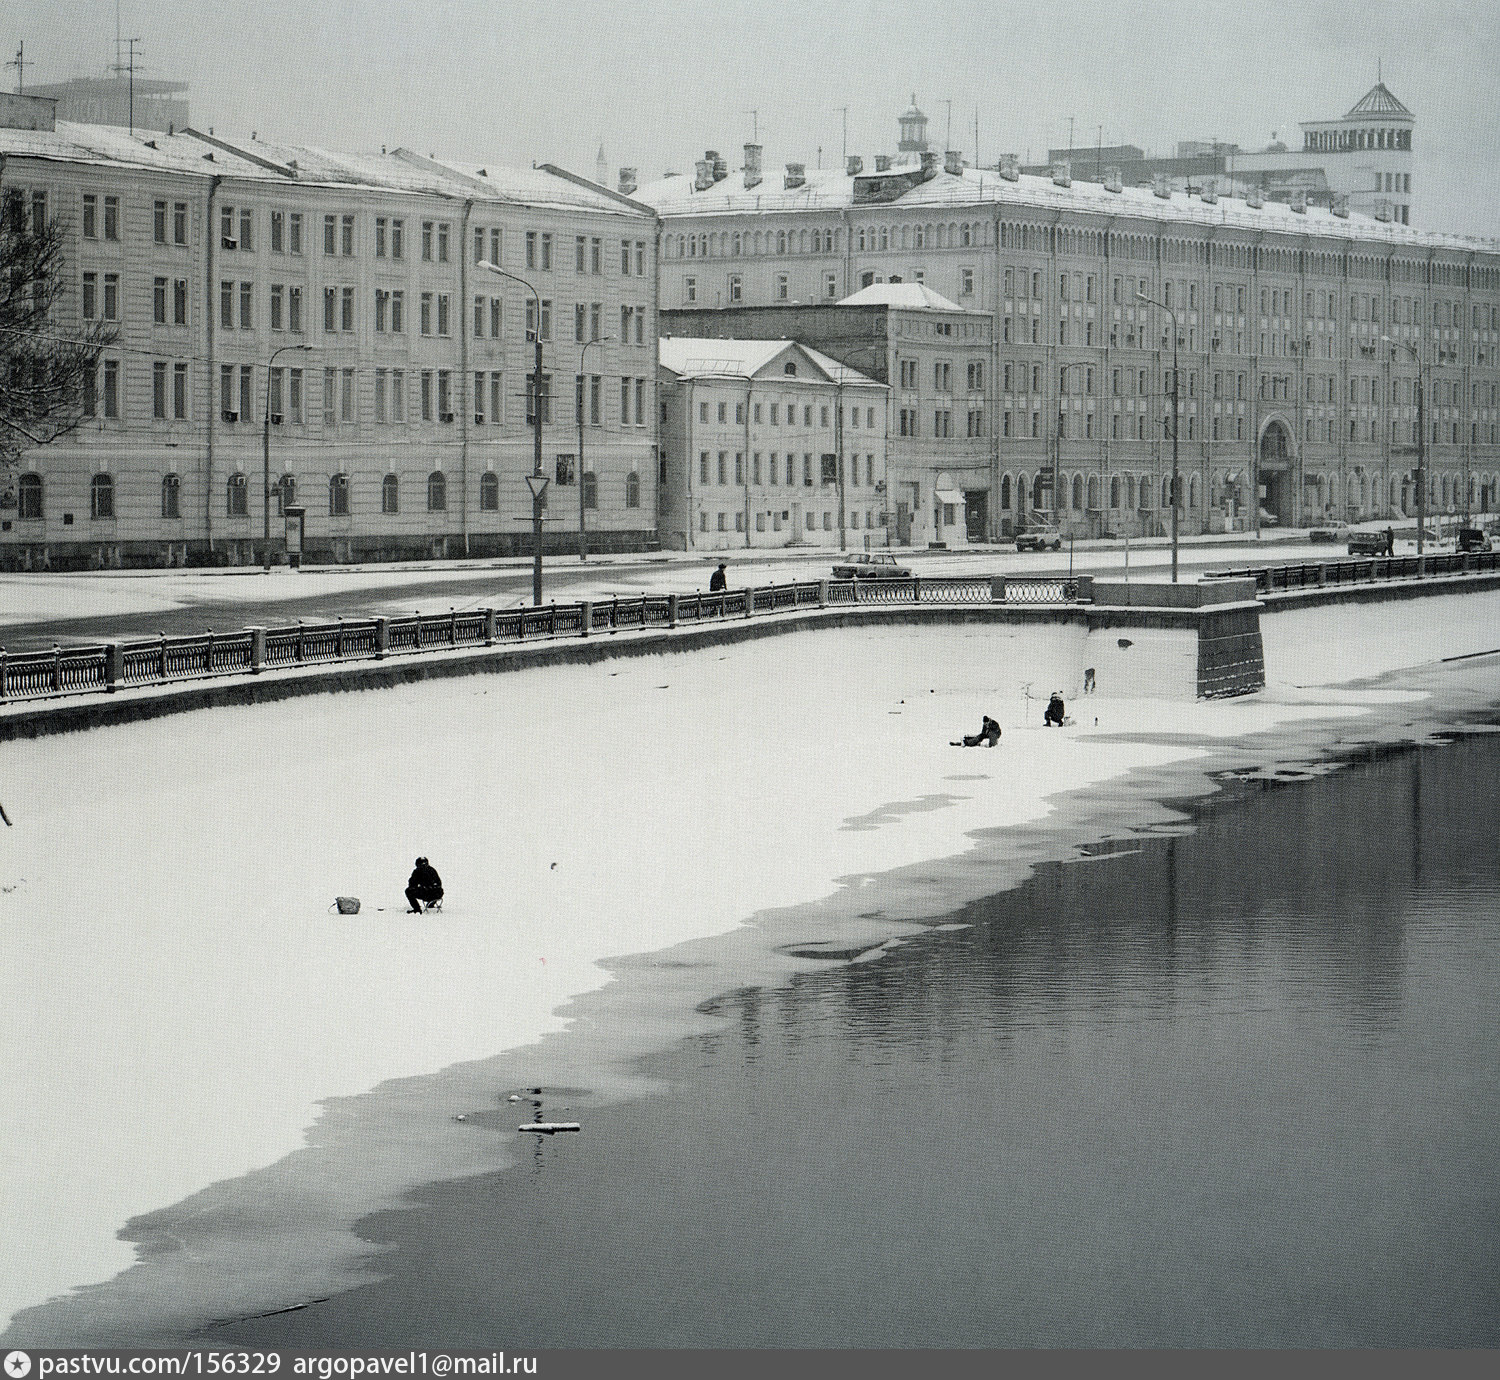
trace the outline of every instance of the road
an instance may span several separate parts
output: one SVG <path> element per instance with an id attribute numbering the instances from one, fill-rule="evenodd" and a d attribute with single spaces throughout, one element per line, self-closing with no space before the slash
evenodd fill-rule
<path id="1" fill-rule="evenodd" d="M 106 641 L 132 641 L 164 634 L 183 634 L 371 616 L 480 607 L 509 608 L 531 603 L 531 562 L 511 558 L 499 561 L 344 567 L 307 567 L 300 570 L 113 572 L 82 575 L 14 574 L 0 577 L 0 643 L 11 652 Z M 564 555 L 548 559 L 544 571 L 544 599 L 559 602 L 705 589 L 717 560 L 726 560 L 731 586 L 762 585 L 828 577 L 836 552 L 821 549 L 796 553 L 734 552 L 596 557 L 585 564 Z M 1012 548 L 986 548 L 957 552 L 895 550 L 896 558 L 919 575 L 1061 573 L 1071 569 L 1111 579 L 1131 573 L 1164 580 L 1171 560 L 1167 544 L 1090 543 L 1059 552 L 1018 553 Z M 1343 549 L 1294 540 L 1185 542 L 1180 549 L 1180 576 L 1191 581 L 1208 570 L 1345 556 Z"/>

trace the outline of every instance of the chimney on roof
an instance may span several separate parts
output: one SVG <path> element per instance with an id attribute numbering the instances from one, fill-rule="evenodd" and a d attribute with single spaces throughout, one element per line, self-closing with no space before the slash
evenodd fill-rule
<path id="1" fill-rule="evenodd" d="M 1123 179 L 1122 170 L 1117 166 L 1110 166 L 1105 169 L 1103 184 L 1105 190 L 1112 193 L 1121 193 L 1123 189 Z"/>
<path id="2" fill-rule="evenodd" d="M 1252 209 L 1260 209 L 1264 204 L 1264 198 L 1262 189 L 1258 186 L 1254 186 L 1249 191 L 1246 197 L 1246 205 Z"/>
<path id="3" fill-rule="evenodd" d="M 805 171 L 805 163 L 787 163 L 784 178 L 784 189 L 794 189 L 804 186 L 806 182 Z"/>
<path id="4" fill-rule="evenodd" d="M 712 164 L 707 158 L 695 161 L 694 191 L 703 191 L 709 189 L 713 184 Z"/>
<path id="5" fill-rule="evenodd" d="M 1290 199 L 1290 208 L 1294 213 L 1305 214 L 1307 209 L 1307 192 L 1300 189 L 1293 193 Z"/>
<path id="6" fill-rule="evenodd" d="M 710 150 L 705 153 L 705 160 L 710 164 L 712 181 L 716 183 L 725 179 L 728 171 L 727 161 L 721 157 L 717 151 Z"/>
<path id="7" fill-rule="evenodd" d="M 1012 152 L 1002 156 L 998 168 L 998 172 L 1002 179 L 1014 182 L 1019 180 L 1020 168 L 1018 156 Z"/>
<path id="8" fill-rule="evenodd" d="M 961 175 L 964 166 L 962 152 L 958 150 L 947 150 L 944 154 L 944 170 L 947 174 L 956 176 Z"/>
<path id="9" fill-rule="evenodd" d="M 1218 196 L 1215 179 L 1210 178 L 1205 181 L 1200 192 L 1200 196 L 1203 203 L 1212 205 L 1217 203 Z"/>
<path id="10" fill-rule="evenodd" d="M 924 150 L 921 153 L 922 180 L 927 181 L 936 176 L 939 168 L 939 156 L 936 150 Z"/>
<path id="11" fill-rule="evenodd" d="M 744 187 L 748 190 L 760 185 L 763 179 L 762 172 L 762 158 L 763 146 L 757 143 L 745 143 L 744 148 Z"/>
<path id="12" fill-rule="evenodd" d="M 1051 174 L 1052 182 L 1056 185 L 1062 187 L 1071 187 L 1071 163 L 1064 159 L 1053 164 Z"/>
<path id="13" fill-rule="evenodd" d="M 1332 214 L 1341 218 L 1348 218 L 1350 213 L 1349 198 L 1348 193 L 1340 193 L 1333 196 L 1331 206 Z"/>
<path id="14" fill-rule="evenodd" d="M 618 173 L 618 189 L 621 194 L 628 196 L 634 193 L 638 184 L 638 169 L 631 167 L 621 167 Z"/>
<path id="15" fill-rule="evenodd" d="M 878 173 L 884 173 L 890 170 L 892 159 L 890 155 L 877 155 L 875 158 L 875 171 Z"/>
<path id="16" fill-rule="evenodd" d="M 1166 200 L 1170 200 L 1172 193 L 1170 178 L 1166 173 L 1156 173 L 1153 178 L 1153 194 L 1159 198 Z"/>
<path id="17" fill-rule="evenodd" d="M 1374 214 L 1375 221 L 1390 223 L 1394 218 L 1392 201 L 1382 198 L 1375 203 Z"/>
<path id="18" fill-rule="evenodd" d="M 846 160 L 846 176 L 853 177 L 860 175 L 863 170 L 863 158 L 857 155 L 849 155 Z"/>

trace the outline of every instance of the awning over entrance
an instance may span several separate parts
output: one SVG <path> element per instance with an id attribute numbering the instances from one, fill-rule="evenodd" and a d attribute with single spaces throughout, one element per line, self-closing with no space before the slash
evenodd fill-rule
<path id="1" fill-rule="evenodd" d="M 963 493 L 954 489 L 941 489 L 936 491 L 936 500 L 946 504 L 962 505 L 965 501 Z"/>

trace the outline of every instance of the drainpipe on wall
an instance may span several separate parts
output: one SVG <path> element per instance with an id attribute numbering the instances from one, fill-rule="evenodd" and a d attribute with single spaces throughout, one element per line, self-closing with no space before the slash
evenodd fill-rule
<path id="1" fill-rule="evenodd" d="M 694 517 L 693 474 L 693 449 L 695 437 L 694 384 L 690 379 L 684 383 L 686 409 L 683 430 L 685 449 L 683 460 L 685 480 L 685 502 L 684 517 L 685 551 L 696 549 Z"/>
<path id="2" fill-rule="evenodd" d="M 459 258 L 460 280 L 459 324 L 460 378 L 456 401 L 460 409 L 460 453 L 461 537 L 465 558 L 470 555 L 469 537 L 468 464 L 470 417 L 474 405 L 468 401 L 468 389 L 472 382 L 469 367 L 469 319 L 471 306 L 468 285 L 468 265 L 470 218 L 475 201 L 470 198 L 464 201 L 461 222 Z"/>
<path id="3" fill-rule="evenodd" d="M 750 485 L 751 467 L 751 399 L 753 391 L 753 379 L 747 376 L 746 381 L 743 466 L 742 473 L 744 482 L 745 542 L 747 550 L 752 546 L 751 534 Z"/>
<path id="4" fill-rule="evenodd" d="M 217 408 L 215 369 L 214 282 L 214 241 L 217 234 L 214 210 L 214 202 L 222 180 L 222 175 L 214 175 L 209 180 L 206 201 L 206 216 L 204 228 L 206 287 L 204 302 L 205 346 L 207 376 L 205 394 L 206 401 L 205 468 L 205 533 L 209 553 L 214 551 L 212 510 L 213 500 L 213 457 Z"/>

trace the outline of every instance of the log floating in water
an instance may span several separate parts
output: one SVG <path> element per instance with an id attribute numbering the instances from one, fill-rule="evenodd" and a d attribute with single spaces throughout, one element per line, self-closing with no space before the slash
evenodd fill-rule
<path id="1" fill-rule="evenodd" d="M 517 1128 L 520 1132 L 532 1132 L 551 1135 L 560 1132 L 576 1132 L 581 1130 L 580 1124 L 575 1122 L 537 1122 L 523 1125 Z"/>

